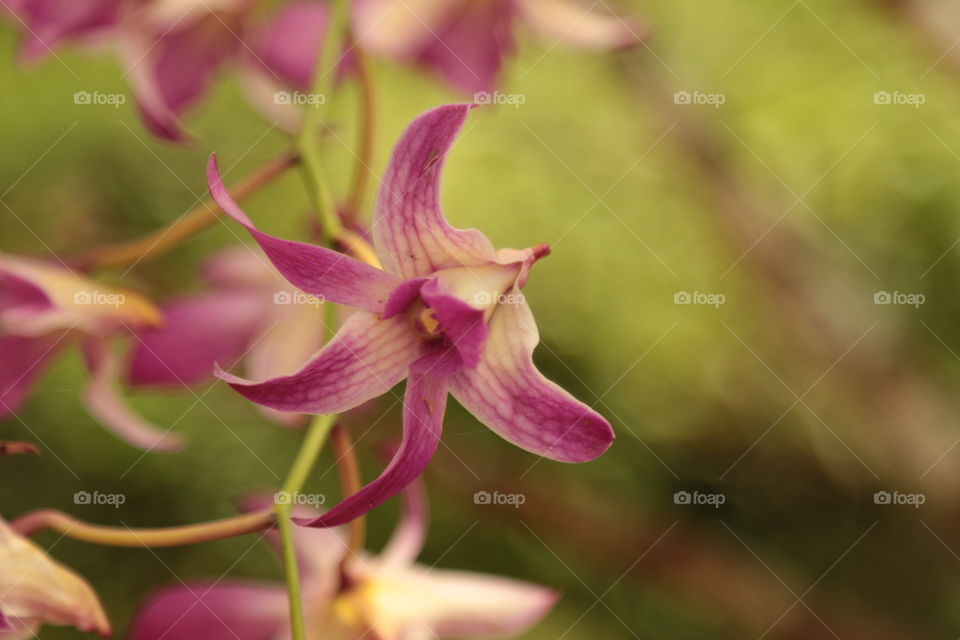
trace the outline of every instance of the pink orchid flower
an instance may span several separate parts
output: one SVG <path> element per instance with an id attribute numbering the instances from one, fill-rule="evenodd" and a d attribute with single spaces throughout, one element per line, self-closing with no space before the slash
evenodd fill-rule
<path id="1" fill-rule="evenodd" d="M 444 159 L 473 104 L 456 104 L 435 108 L 414 119 L 397 143 L 380 186 L 375 206 L 374 245 L 384 270 L 317 246 L 280 239 L 259 231 L 226 192 L 212 156 L 208 169 L 209 188 L 219 206 L 250 232 L 282 275 L 302 291 L 358 310 L 348 318 L 332 341 L 296 374 L 254 383 L 222 372 L 221 376 L 246 398 L 278 410 L 317 414 L 340 413 L 382 394 L 407 377 L 402 445 L 380 477 L 309 525 L 328 526 L 350 521 L 398 492 L 421 473 L 438 446 L 448 391 L 481 422 L 515 445 L 558 461 L 581 462 L 596 458 L 612 444 L 613 432 L 605 418 L 538 373 L 531 356 L 539 339 L 535 321 L 521 291 L 533 264 L 549 251 L 545 244 L 527 250 L 495 249 L 480 231 L 455 229 L 446 222 L 439 204 L 439 180 Z"/>
<path id="2" fill-rule="evenodd" d="M 344 534 L 338 529 L 297 529 L 296 547 L 299 554 L 307 638 L 320 640 L 410 640 L 418 638 L 511 637 L 524 632 L 544 617 L 558 600 L 557 591 L 517 580 L 467 572 L 436 569 L 414 563 L 425 541 L 427 516 L 422 492 L 418 486 L 407 489 L 403 518 L 379 556 L 350 556 Z M 168 588 L 151 597 L 135 617 L 130 635 L 131 640 L 281 640 L 289 638 L 289 619 L 286 589 L 280 585 L 226 581 L 218 583 L 195 583 Z M 314 510 L 303 517 L 319 516 Z"/>
<path id="3" fill-rule="evenodd" d="M 147 299 L 134 291 L 106 286 L 59 265 L 31 258 L 0 254 L 0 419 L 15 416 L 26 400 L 43 367 L 65 348 L 76 343 L 81 346 L 90 377 L 82 393 L 82 399 L 91 415 L 125 441 L 137 447 L 170 451 L 180 447 L 180 439 L 173 435 L 163 433 L 132 411 L 117 392 L 118 362 L 111 348 L 111 341 L 139 328 L 158 324 L 163 320 L 160 311 Z"/>
<path id="4" fill-rule="evenodd" d="M 181 142 L 189 139 L 180 124 L 179 118 L 205 95 L 223 67 L 243 46 L 242 35 L 253 0 L 154 0 L 129 11 L 117 33 L 118 45 L 137 104 L 148 131 L 161 138 Z"/>
<path id="5" fill-rule="evenodd" d="M 176 298 L 162 306 L 164 325 L 146 327 L 138 332 L 130 353 L 127 381 L 133 386 L 178 388 L 197 385 L 214 378 L 215 363 L 243 361 L 248 375 L 254 379 L 266 379 L 295 372 L 323 345 L 324 313 L 321 300 L 305 295 L 283 279 L 262 253 L 253 247 L 237 246 L 222 251 L 207 260 L 200 271 L 210 291 Z M 278 411 L 257 405 L 268 417 L 284 425 L 302 424 L 303 415 Z"/>
<path id="6" fill-rule="evenodd" d="M 98 633 L 106 637 L 110 635 L 110 624 L 94 591 L 84 579 L 55 561 L 31 541 L 16 532 L 0 517 L 0 606 L 0 640 L 21 640 L 37 637 L 37 630 L 41 624 L 71 625 L 82 631 Z"/>
<path id="7" fill-rule="evenodd" d="M 107 34 L 119 23 L 126 0 L 10 0 L 6 0 L 5 5 L 12 17 L 12 22 L 22 28 L 23 35 L 20 45 L 20 57 L 27 61 L 34 61 L 46 55 L 62 42 L 67 40 L 92 41 Z"/>
<path id="8" fill-rule="evenodd" d="M 575 0 L 355 0 L 353 4 L 355 28 L 361 44 L 370 51 L 405 62 L 418 64 L 433 70 L 456 88 L 469 94 L 493 91 L 504 60 L 514 50 L 513 27 L 518 22 L 547 40 L 548 45 L 561 44 L 589 51 L 603 51 L 631 46 L 641 42 L 640 28 L 632 22 Z"/>

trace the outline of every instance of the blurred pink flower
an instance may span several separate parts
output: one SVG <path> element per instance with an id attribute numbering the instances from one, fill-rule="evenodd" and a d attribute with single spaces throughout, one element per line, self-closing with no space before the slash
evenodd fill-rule
<path id="1" fill-rule="evenodd" d="M 154 0 L 141 3 L 125 15 L 116 37 L 124 68 L 146 127 L 156 136 L 174 141 L 185 141 L 187 137 L 178 119 L 205 95 L 225 63 L 236 55 L 243 46 L 242 36 L 253 0 Z"/>
<path id="2" fill-rule="evenodd" d="M 236 68 L 255 106 L 288 127 L 296 126 L 297 107 L 277 94 L 288 89 L 307 90 L 326 29 L 328 5 L 323 1 L 303 0 L 282 5 L 274 15 L 257 24 L 251 24 L 255 0 L 8 0 L 6 12 L 22 32 L 21 57 L 26 60 L 36 60 L 66 41 L 88 44 L 104 44 L 120 53 L 125 78 L 130 82 L 137 107 L 148 130 L 160 138 L 182 143 L 189 139 L 180 119 L 201 101 L 223 70 Z"/>
<path id="3" fill-rule="evenodd" d="M 111 633 L 109 622 L 94 591 L 84 579 L 55 561 L 31 541 L 16 532 L 0 517 L 0 620 L 0 640 L 19 640 L 37 637 L 37 631 L 42 624 L 71 625 L 82 631 L 97 633 L 106 637 Z"/>
<path id="4" fill-rule="evenodd" d="M 324 312 L 319 299 L 305 295 L 287 282 L 256 247 L 237 246 L 222 251 L 207 260 L 202 269 L 202 277 L 210 287 L 208 291 L 177 298 L 163 305 L 164 322 L 162 326 L 143 327 L 132 345 L 127 376 L 128 382 L 134 386 L 183 388 L 196 385 L 214 378 L 215 363 L 234 363 L 243 360 L 248 375 L 255 379 L 265 379 L 296 372 L 322 345 L 324 330 Z M 292 425 L 301 423 L 302 415 L 260 407 L 267 416 L 283 424 Z"/>
<path id="5" fill-rule="evenodd" d="M 329 640 L 408 640 L 412 638 L 479 637 L 508 637 L 523 633 L 550 612 L 558 597 L 556 591 L 531 583 L 474 573 L 436 569 L 414 563 L 423 543 L 426 530 L 426 510 L 420 488 L 408 488 L 403 518 L 379 556 L 350 556 L 343 534 L 337 529 L 297 529 L 296 547 L 300 557 L 307 638 Z M 281 640 L 289 637 L 289 619 L 286 590 L 282 586 L 264 583 L 227 581 L 189 584 L 168 588 L 149 598 L 134 619 L 130 640 Z"/>
<path id="6" fill-rule="evenodd" d="M 504 59 L 514 51 L 514 26 L 519 23 L 546 39 L 550 46 L 565 45 L 589 51 L 601 51 L 633 46 L 641 41 L 640 28 L 635 22 L 575 0 L 353 0 L 355 27 L 360 43 L 370 51 L 409 63 L 415 63 L 434 70 L 456 88 L 469 94 L 494 91 Z"/>
<path id="7" fill-rule="evenodd" d="M 127 0 L 7 0 L 4 4 L 14 23 L 21 27 L 20 57 L 26 61 L 34 61 L 50 52 L 63 41 L 70 40 L 90 42 L 108 33 L 118 25 Z"/>
<path id="8" fill-rule="evenodd" d="M 171 451 L 181 445 L 178 437 L 158 430 L 132 411 L 117 393 L 118 363 L 111 348 L 111 341 L 141 327 L 156 325 L 162 321 L 161 313 L 150 301 L 134 291 L 106 286 L 57 264 L 31 258 L 0 254 L 0 419 L 12 417 L 25 402 L 43 367 L 65 348 L 76 343 L 81 346 L 90 377 L 82 393 L 82 399 L 91 415 L 122 439 L 137 447 Z"/>
<path id="9" fill-rule="evenodd" d="M 358 310 L 348 318 L 332 341 L 297 374 L 254 383 L 222 372 L 222 377 L 247 399 L 279 410 L 318 414 L 339 413 L 386 392 L 407 377 L 402 445 L 381 476 L 320 518 L 305 524 L 327 527 L 352 520 L 398 492 L 421 473 L 438 446 L 448 390 L 483 423 L 517 446 L 558 461 L 577 462 L 592 460 L 609 448 L 614 436 L 605 418 L 538 373 L 531 356 L 539 338 L 535 321 L 521 291 L 533 264 L 548 252 L 546 245 L 522 250 L 496 250 L 480 231 L 455 229 L 446 222 L 439 204 L 439 181 L 443 161 L 472 105 L 458 104 L 434 108 L 415 119 L 397 143 L 379 189 L 375 206 L 374 245 L 384 271 L 318 246 L 284 240 L 260 232 L 226 192 L 212 156 L 208 170 L 209 190 L 220 207 L 250 232 L 282 275 L 305 292 Z"/>

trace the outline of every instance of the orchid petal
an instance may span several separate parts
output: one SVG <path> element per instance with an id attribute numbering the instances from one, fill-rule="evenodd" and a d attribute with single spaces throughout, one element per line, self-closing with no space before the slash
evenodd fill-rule
<path id="1" fill-rule="evenodd" d="M 156 37 L 150 25 L 126 30 L 120 40 L 120 50 L 144 124 L 151 133 L 163 139 L 181 143 L 187 140 L 178 118 L 205 94 L 212 83 L 222 63 L 235 47 L 231 37 L 223 38 L 212 37 L 203 21 L 175 30 L 176 22 Z"/>
<path id="2" fill-rule="evenodd" d="M 442 570 L 423 566 L 404 568 L 374 568 L 365 585 L 363 604 L 376 636 L 385 640 L 401 640 L 412 637 L 468 637 L 515 636 L 524 632 L 544 617 L 558 600 L 558 593 L 542 586 L 510 579 L 467 572 Z"/>
<path id="3" fill-rule="evenodd" d="M 84 353 L 90 377 L 82 393 L 83 401 L 89 413 L 105 427 L 132 446 L 150 451 L 174 451 L 183 447 L 183 441 L 179 436 L 169 431 L 163 431 L 148 422 L 134 412 L 116 390 L 119 365 L 107 342 L 100 340 L 90 340 L 84 346 Z"/>
<path id="4" fill-rule="evenodd" d="M 246 582 L 224 582 L 220 583 L 194 583 L 163 589 L 150 597 L 134 618 L 129 635 L 131 640 L 267 640 L 276 636 L 285 629 L 288 623 L 287 596 L 285 589 L 279 586 Z"/>
<path id="5" fill-rule="evenodd" d="M 401 2 L 394 0 L 355 0 L 352 4 L 352 18 L 360 43 L 365 49 L 402 60 L 411 60 L 436 37 L 436 33 L 448 19 L 463 9 L 464 0 L 449 0 L 442 2 L 435 0 L 405 0 Z"/>
<path id="6" fill-rule="evenodd" d="M 139 332 L 132 348 L 127 376 L 131 384 L 143 386 L 192 386 L 214 377 L 215 363 L 220 362 L 232 364 L 243 355 L 258 331 L 264 328 L 272 301 L 267 292 L 241 291 L 226 291 L 183 298 L 172 302 L 164 307 L 164 323 L 162 327 L 147 329 Z"/>
<path id="7" fill-rule="evenodd" d="M 326 33 L 329 9 L 327 3 L 314 0 L 300 0 L 284 5 L 272 19 L 269 25 L 254 38 L 253 45 L 257 62 L 267 67 L 268 72 L 278 76 L 295 88 L 305 91 L 310 88 L 321 47 Z"/>
<path id="8" fill-rule="evenodd" d="M 509 303 L 499 305 L 491 317 L 487 346 L 477 369 L 461 371 L 451 378 L 451 391 L 456 399 L 484 424 L 515 445 L 551 459 L 568 462 L 583 462 L 596 458 L 611 445 L 614 435 L 609 423 L 599 414 L 554 383 L 543 377 L 533 364 L 532 353 L 540 338 L 533 315 L 518 289 L 514 289 Z"/>
<path id="9" fill-rule="evenodd" d="M 24 336 L 39 336 L 58 330 L 76 329 L 91 335 L 108 335 L 123 329 L 159 324 L 162 314 L 151 302 L 134 291 L 106 286 L 62 266 L 31 258 L 0 254 L 0 328 L 9 333 Z"/>
<path id="10" fill-rule="evenodd" d="M 83 578 L 55 561 L 31 541 L 15 532 L 6 522 L 0 519 L 0 587 L 0 608 L 11 623 L 17 620 L 31 620 L 58 625 L 71 625 L 82 631 L 110 635 L 110 626 L 105 613 L 93 589 Z"/>
<path id="11" fill-rule="evenodd" d="M 113 26 L 118 22 L 123 4 L 118 0 L 88 0 L 84 2 L 77 2 L 73 0 L 18 0 L 11 3 L 11 11 L 25 22 L 27 28 L 20 46 L 20 55 L 24 60 L 33 61 L 49 53 L 63 40 L 85 37 L 105 28 Z"/>
<path id="12" fill-rule="evenodd" d="M 252 401 L 279 410 L 316 414 L 338 413 L 352 408 L 387 391 L 404 378 L 411 363 L 426 354 L 427 346 L 410 328 L 403 317 L 383 320 L 368 312 L 356 312 L 344 324 L 333 340 L 320 351 L 313 360 L 297 373 L 261 382 L 250 382 L 222 372 L 218 374 L 241 394 Z"/>
<path id="13" fill-rule="evenodd" d="M 0 337 L 0 418 L 5 418 L 19 411 L 25 402 L 33 386 L 44 367 L 68 342 L 53 337 L 45 338 L 24 338 L 10 335 Z"/>
<path id="14" fill-rule="evenodd" d="M 477 100 L 477 94 L 491 91 L 495 88 L 504 55 L 511 53 L 514 47 L 510 24 L 513 16 L 513 8 L 510 3 L 496 2 L 471 2 L 447 22 L 418 56 L 417 61 L 434 69 L 448 82 L 456 88 Z"/>
<path id="15" fill-rule="evenodd" d="M 521 17 L 535 30 L 546 36 L 552 44 L 563 44 L 587 50 L 598 51 L 611 50 L 636 45 L 642 42 L 641 27 L 631 20 L 627 20 L 609 12 L 599 11 L 588 5 L 579 5 L 571 0 L 518 0 L 517 5 Z"/>
<path id="16" fill-rule="evenodd" d="M 489 240 L 477 229 L 462 230 L 451 227 L 445 219 L 439 204 L 439 180 L 444 160 L 472 105 L 456 104 L 434 108 L 416 118 L 407 128 L 394 148 L 378 192 L 375 207 L 374 240 L 377 253 L 387 271 L 405 278 L 428 276 L 439 269 L 488 264 L 495 260 L 496 253 Z"/>
<path id="17" fill-rule="evenodd" d="M 325 313 L 320 305 L 291 304 L 279 305 L 269 321 L 269 325 L 259 334 L 247 353 L 244 366 L 246 374 L 253 380 L 266 380 L 280 376 L 290 375 L 300 370 L 323 345 Z M 284 412 L 258 405 L 258 409 L 268 418 L 283 425 L 296 426 L 304 422 L 303 414 Z"/>
<path id="18" fill-rule="evenodd" d="M 412 565 L 422 549 L 427 533 L 428 510 L 423 483 L 418 479 L 407 486 L 403 493 L 403 506 L 400 520 L 387 543 L 377 558 L 379 565 L 386 567 L 404 567 Z"/>
<path id="19" fill-rule="evenodd" d="M 309 582 L 318 591 L 333 594 L 340 585 L 339 567 L 350 550 L 347 533 L 343 527 L 321 528 L 295 527 L 293 531 L 294 545 L 297 551 L 299 569 L 305 582 Z M 256 494 L 248 496 L 241 502 L 241 508 L 244 513 L 272 510 L 279 501 L 289 499 L 281 492 L 272 495 L 266 494 Z M 320 516 L 322 512 L 311 506 L 296 503 L 292 508 L 292 516 L 304 519 L 314 519 Z M 273 528 L 265 532 L 265 540 L 279 557 L 282 553 L 282 544 L 278 528 Z"/>
<path id="20" fill-rule="evenodd" d="M 211 155 L 208 165 L 208 182 L 211 195 L 222 210 L 248 230 L 283 276 L 293 284 L 305 292 L 321 299 L 374 312 L 381 311 L 392 290 L 402 282 L 398 278 L 343 254 L 313 245 L 276 238 L 259 231 L 226 191 L 218 170 L 215 155 Z"/>
<path id="21" fill-rule="evenodd" d="M 329 527 L 348 522 L 371 510 L 402 490 L 420 475 L 433 455 L 439 443 L 447 395 L 447 378 L 431 375 L 415 363 L 411 368 L 404 400 L 403 440 L 395 455 L 379 477 L 321 516 L 311 519 L 293 519 L 298 524 L 311 527 Z"/>
<path id="22" fill-rule="evenodd" d="M 259 290 L 276 289 L 287 285 L 286 281 L 269 262 L 261 251 L 248 245 L 235 244 L 217 252 L 203 262 L 200 267 L 201 278 L 210 286 L 219 289 L 255 289 Z"/>

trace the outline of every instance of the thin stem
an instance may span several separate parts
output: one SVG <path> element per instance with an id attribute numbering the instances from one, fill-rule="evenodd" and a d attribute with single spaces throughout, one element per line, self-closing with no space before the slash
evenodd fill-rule
<path id="1" fill-rule="evenodd" d="M 141 238 L 119 244 L 96 248 L 78 257 L 72 261 L 78 269 L 84 270 L 125 265 L 150 260 L 179 245 L 180 243 L 212 225 L 222 211 L 211 199 L 206 199 L 203 203 L 172 223 Z M 239 181 L 229 189 L 230 194 L 238 201 L 245 199 L 276 179 L 299 161 L 298 154 L 289 152 L 272 160 Z"/>
<path id="2" fill-rule="evenodd" d="M 345 499 L 358 492 L 361 488 L 361 481 L 358 463 L 351 439 L 347 431 L 342 425 L 338 424 L 334 428 L 332 434 L 332 444 L 341 488 L 342 498 Z M 349 523 L 349 548 L 354 554 L 359 553 L 363 550 L 365 541 L 365 518 L 361 516 L 356 518 Z"/>
<path id="3" fill-rule="evenodd" d="M 293 535 L 294 522 L 290 519 L 295 496 L 301 489 L 320 452 L 335 421 L 335 415 L 321 415 L 314 418 L 303 441 L 282 489 L 291 499 L 281 504 L 276 504 L 276 513 L 281 541 L 282 557 L 288 594 L 292 640 L 305 640 L 306 636 L 305 632 L 296 552 Z"/>
<path id="4" fill-rule="evenodd" d="M 375 136 L 375 90 L 367 58 L 353 33 L 348 31 L 347 41 L 351 51 L 353 66 L 357 80 L 359 93 L 359 126 L 356 157 L 346 211 L 349 220 L 354 221 L 360 215 L 370 180 Z"/>
<path id="5" fill-rule="evenodd" d="M 60 511 L 52 510 L 40 510 L 23 515 L 12 522 L 11 526 L 22 535 L 28 536 L 45 529 L 56 531 L 67 537 L 100 545 L 126 547 L 166 547 L 200 543 L 259 531 L 273 526 L 275 519 L 273 512 L 263 511 L 205 523 L 175 527 L 134 529 L 127 527 L 115 527 L 86 523 Z"/>
<path id="6" fill-rule="evenodd" d="M 382 269 L 381 264 L 373 248 L 362 236 L 351 230 L 344 228 L 336 238 L 336 245 L 351 256 L 372 266 L 377 268 Z"/>
<path id="7" fill-rule="evenodd" d="M 25 454 L 40 455 L 40 451 L 37 446 L 30 442 L 16 441 L 0 441 L 0 456 L 7 455 L 16 455 Z"/>
<path id="8" fill-rule="evenodd" d="M 320 105 L 308 105 L 304 110 L 300 130 L 296 139 L 296 146 L 303 160 L 303 171 L 305 184 L 311 203 L 320 217 L 325 234 L 329 237 L 338 237 L 342 227 L 333 195 L 325 178 L 320 154 L 316 143 L 325 109 L 320 109 L 331 95 L 339 64 L 342 56 L 338 55 L 340 48 L 341 36 L 345 31 L 347 14 L 344 2 L 341 0 L 330 3 L 330 26 L 314 68 L 314 73 L 311 85 L 311 92 L 324 98 Z M 323 63 L 330 60 L 328 67 Z"/>

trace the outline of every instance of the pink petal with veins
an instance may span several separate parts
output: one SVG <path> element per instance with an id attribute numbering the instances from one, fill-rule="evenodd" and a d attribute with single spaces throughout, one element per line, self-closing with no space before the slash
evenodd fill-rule
<path id="1" fill-rule="evenodd" d="M 551 459 L 568 462 L 584 462 L 596 458 L 611 445 L 614 435 L 609 423 L 595 411 L 540 374 L 532 361 L 532 353 L 540 338 L 531 311 L 516 288 L 509 303 L 500 304 L 491 318 L 487 345 L 478 367 L 456 373 L 451 380 L 451 391 L 456 399 L 484 424 L 515 445 Z"/>
<path id="2" fill-rule="evenodd" d="M 288 281 L 307 293 L 328 301 L 374 312 L 382 311 L 389 294 L 402 282 L 398 278 L 343 254 L 314 245 L 280 239 L 259 231 L 226 191 L 217 168 L 215 155 L 211 155 L 208 165 L 208 183 L 211 195 L 219 206 L 231 217 L 246 228 L 260 245 L 272 263 Z"/>
<path id="3" fill-rule="evenodd" d="M 433 455 L 439 443 L 447 396 L 447 378 L 434 376 L 424 371 L 422 366 L 415 364 L 411 369 L 404 400 L 403 441 L 390 463 L 378 478 L 321 516 L 310 519 L 294 519 L 298 524 L 311 527 L 329 527 L 348 522 L 369 511 L 401 491 L 419 476 Z"/>
<path id="4" fill-rule="evenodd" d="M 379 188 L 375 205 L 374 240 L 378 256 L 387 271 L 406 279 L 427 276 L 440 269 L 488 264 L 495 260 L 496 252 L 487 237 L 476 229 L 462 230 L 453 228 L 446 220 L 439 204 L 439 191 L 441 171 L 445 157 L 462 126 L 472 104 L 455 104 L 434 108 L 417 117 L 407 128 L 394 148 Z"/>

